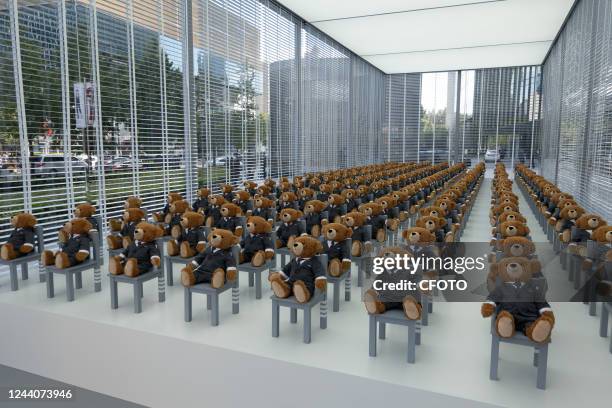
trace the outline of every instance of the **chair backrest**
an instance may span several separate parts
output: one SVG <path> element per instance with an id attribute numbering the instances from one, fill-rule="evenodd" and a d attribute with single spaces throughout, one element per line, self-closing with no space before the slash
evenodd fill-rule
<path id="1" fill-rule="evenodd" d="M 340 207 L 340 213 L 342 214 L 346 214 L 347 210 L 347 204 L 342 204 Z"/>
<path id="2" fill-rule="evenodd" d="M 270 210 L 270 218 L 275 222 L 276 220 L 277 212 L 275 207 L 271 207 Z"/>
<path id="3" fill-rule="evenodd" d="M 398 207 L 394 207 L 391 209 L 391 213 L 393 216 L 395 218 L 399 217 L 399 212 L 400 212 Z"/>
<path id="4" fill-rule="evenodd" d="M 362 199 L 360 198 L 355 198 L 355 202 L 357 206 L 361 205 L 362 203 Z"/>
<path id="5" fill-rule="evenodd" d="M 298 221 L 302 227 L 303 230 L 307 233 L 308 233 L 307 228 L 306 221 L 303 219 L 302 219 L 298 220 Z"/>
<path id="6" fill-rule="evenodd" d="M 93 259 L 96 264 L 99 265 L 101 264 L 101 257 L 102 255 L 100 245 L 101 242 L 100 237 L 100 231 L 95 232 L 94 230 L 94 232 L 90 232 L 89 235 L 91 241 L 91 245 L 93 249 Z"/>
<path id="7" fill-rule="evenodd" d="M 327 254 L 320 254 L 315 256 L 315 258 L 319 260 L 323 266 L 325 275 L 327 275 L 328 271 L 328 258 Z"/>
<path id="8" fill-rule="evenodd" d="M 365 236 L 370 238 L 368 240 L 368 241 L 372 239 L 372 225 L 368 225 L 370 224 L 364 226 Z"/>
<path id="9" fill-rule="evenodd" d="M 320 213 L 320 218 L 321 220 L 326 219 L 328 219 L 329 215 L 329 212 L 326 210 L 325 210 Z"/>
<path id="10" fill-rule="evenodd" d="M 242 216 L 238 217 L 240 221 L 240 227 L 241 225 L 243 229 L 242 238 L 245 238 L 248 234 L 248 230 L 246 225 L 247 223 L 246 218 L 245 216 Z"/>
<path id="11" fill-rule="evenodd" d="M 349 259 L 352 259 L 352 250 L 351 252 L 352 246 L 352 238 L 347 238 L 344 242 L 345 249 L 345 253 L 347 253 Z"/>
<path id="12" fill-rule="evenodd" d="M 252 198 L 247 201 L 247 211 L 250 210 L 252 211 L 254 208 L 254 203 Z"/>
<path id="13" fill-rule="evenodd" d="M 102 222 L 102 217 L 99 215 L 95 215 L 91 218 L 94 218 L 96 221 L 98 225 L 98 241 L 99 243 L 102 242 L 103 238 L 104 231 L 103 231 L 105 227 Z"/>
<path id="14" fill-rule="evenodd" d="M 43 226 L 37 225 L 34 228 L 34 232 L 35 236 L 36 246 L 39 254 L 43 254 L 41 253 L 44 252 L 44 231 L 42 227 Z"/>
<path id="15" fill-rule="evenodd" d="M 241 248 L 240 245 L 235 245 L 231 247 L 232 253 L 232 254 L 234 257 L 236 265 L 238 265 L 240 262 L 240 252 Z"/>

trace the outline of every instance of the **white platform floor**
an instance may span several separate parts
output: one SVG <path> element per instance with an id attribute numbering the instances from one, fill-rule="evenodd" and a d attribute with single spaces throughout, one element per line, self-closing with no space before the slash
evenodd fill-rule
<path id="1" fill-rule="evenodd" d="M 220 326 L 211 328 L 205 308 L 205 298 L 194 296 L 194 314 L 192 323 L 183 322 L 183 291 L 181 286 L 167 287 L 167 302 L 158 304 L 154 280 L 145 285 L 142 314 L 133 314 L 131 287 L 119 286 L 119 310 L 111 310 L 107 278 L 103 280 L 103 292 L 94 294 L 92 276 L 84 276 L 84 289 L 77 291 L 75 302 L 66 303 L 62 279 L 56 280 L 56 298 L 46 299 L 44 284 L 39 284 L 35 272 L 30 280 L 21 283 L 19 292 L 9 292 L 8 276 L 0 277 L 0 313 L 3 332 L 0 336 L 0 363 L 149 406 L 199 406 L 212 398 L 223 406 L 269 402 L 273 406 L 289 403 L 298 406 L 312 405 L 301 399 L 277 400 L 274 390 L 292 391 L 292 385 L 303 394 L 299 381 L 320 388 L 306 398 L 310 401 L 322 400 L 339 405 L 365 406 L 377 401 L 424 403 L 428 406 L 460 406 L 565 407 L 609 402 L 612 398 L 612 356 L 608 351 L 608 340 L 598 336 L 598 317 L 589 317 L 583 304 L 553 303 L 557 324 L 549 351 L 547 391 L 536 390 L 531 348 L 501 344 L 500 381 L 489 381 L 490 321 L 480 316 L 480 303 L 436 303 L 429 326 L 422 329 L 422 345 L 418 346 L 415 365 L 406 364 L 406 337 L 404 328 L 388 327 L 386 340 L 378 341 L 378 357 L 368 357 L 368 320 L 354 276 L 351 303 L 341 300 L 340 313 L 329 312 L 328 329 L 318 329 L 318 310 L 314 310 L 312 344 L 302 344 L 301 313 L 296 326 L 289 323 L 288 311 L 281 308 L 280 338 L 271 338 L 271 294 L 265 280 L 263 298 L 256 301 L 254 289 L 247 287 L 246 273 L 241 276 L 240 315 L 231 315 L 231 296 L 229 292 L 220 299 Z M 485 180 L 463 237 L 462 241 L 485 242 L 489 239 L 490 180 Z M 535 242 L 547 242 L 526 202 L 521 201 L 521 209 L 526 216 Z M 225 393 L 228 384 L 236 384 L 236 394 Z M 323 387 L 316 381 L 327 381 Z"/>

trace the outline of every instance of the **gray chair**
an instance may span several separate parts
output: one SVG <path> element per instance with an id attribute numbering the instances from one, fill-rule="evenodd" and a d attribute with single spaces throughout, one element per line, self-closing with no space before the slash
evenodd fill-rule
<path id="1" fill-rule="evenodd" d="M 227 281 L 223 287 L 216 289 L 211 287 L 210 283 L 202 283 L 189 287 L 184 287 L 184 322 L 192 322 L 192 317 L 193 303 L 192 298 L 194 293 L 203 294 L 207 296 L 207 310 L 211 310 L 211 326 L 218 326 L 219 322 L 219 295 L 231 289 L 232 295 L 232 314 L 239 314 L 239 273 L 237 273 L 235 281 Z M 232 252 L 238 265 L 239 250 L 239 246 L 233 246 Z"/>
<path id="2" fill-rule="evenodd" d="M 283 248 L 277 248 L 275 249 L 275 253 L 276 255 L 280 255 L 281 259 L 281 268 L 285 266 L 287 262 L 287 258 L 288 256 L 290 260 L 293 256 L 293 255 L 290 250 L 290 249 L 286 247 L 281 247 Z M 303 225 L 303 230 L 307 232 L 308 234 L 308 231 L 306 231 L 306 224 L 305 220 L 299 220 L 298 222 Z M 276 266 L 276 261 L 274 265 Z"/>
<path id="3" fill-rule="evenodd" d="M 164 250 L 163 240 L 159 239 L 156 241 L 160 252 L 160 260 L 161 262 L 159 267 L 155 267 L 150 271 L 135 277 L 131 277 L 124 275 L 117 275 L 109 274 L 110 287 L 111 309 L 118 309 L 118 283 L 123 283 L 132 284 L 133 288 L 134 313 L 142 313 L 143 283 L 153 279 L 158 279 L 158 298 L 159 302 L 165 302 L 165 281 L 163 264 Z"/>
<path id="4" fill-rule="evenodd" d="M 75 295 L 75 288 L 78 289 L 82 288 L 82 272 L 91 269 L 94 271 L 94 292 L 101 292 L 101 248 L 99 238 L 101 234 L 94 232 L 90 232 L 90 237 L 92 244 L 92 256 L 80 264 L 68 268 L 62 269 L 56 268 L 54 265 L 46 266 L 41 265 L 41 269 L 44 270 L 46 276 L 47 298 L 54 298 L 54 274 L 64 275 L 66 283 L 66 293 L 67 301 L 74 301 Z"/>
<path id="5" fill-rule="evenodd" d="M 602 311 L 600 321 L 600 337 L 608 337 L 608 329 L 609 317 L 612 312 L 612 301 L 607 301 L 602 304 Z M 610 343 L 609 350 L 612 354 L 612 335 L 610 338 Z"/>
<path id="6" fill-rule="evenodd" d="M 358 257 L 354 256 L 352 258 L 352 262 L 356 264 L 358 269 L 358 287 L 363 287 L 363 284 L 366 272 L 370 273 L 371 269 L 372 254 L 368 253 Z M 366 237 L 371 237 L 372 233 L 372 225 L 365 225 L 364 228 Z"/>
<path id="7" fill-rule="evenodd" d="M 407 363 L 414 363 L 416 354 L 416 345 L 420 345 L 421 339 L 420 321 L 416 320 L 409 320 L 402 310 L 390 310 L 382 314 L 373 314 L 369 315 L 369 355 L 374 358 L 377 354 L 377 337 L 381 339 L 386 339 L 386 324 L 393 324 L 408 327 Z"/>
<path id="8" fill-rule="evenodd" d="M 492 338 L 490 362 L 490 380 L 498 380 L 499 350 L 500 343 L 506 343 L 519 345 L 534 348 L 534 352 L 533 365 L 537 367 L 537 379 L 536 383 L 538 389 L 545 389 L 546 385 L 548 350 L 548 342 L 541 344 L 533 342 L 523 334 L 517 332 L 512 338 L 502 338 L 498 336 L 495 327 L 496 316 L 494 314 L 491 318 L 491 332 Z"/>
<path id="9" fill-rule="evenodd" d="M 351 301 L 351 271 L 349 267 L 349 270 L 336 277 L 327 274 L 327 282 L 333 286 L 332 293 L 332 312 L 339 312 L 340 296 L 340 287 L 343 281 L 344 282 L 345 290 L 345 301 Z M 351 252 L 352 242 L 353 241 L 349 238 L 344 241 L 344 245 L 347 247 L 349 255 Z M 319 239 L 323 240 L 323 236 Z"/>
<path id="10" fill-rule="evenodd" d="M 0 259 L 0 265 L 8 265 L 10 273 L 10 281 L 11 291 L 18 291 L 18 281 L 17 266 L 21 267 L 22 280 L 28 280 L 28 262 L 38 262 L 40 283 L 44 281 L 44 275 L 41 271 L 40 257 L 44 249 L 44 239 L 43 228 L 38 225 L 34 227 L 35 249 L 28 254 L 9 261 L 7 261 Z"/>
<path id="11" fill-rule="evenodd" d="M 321 291 L 317 289 L 311 298 L 308 303 L 298 303 L 293 295 L 287 298 L 279 298 L 273 295 L 271 298 L 272 302 L 272 337 L 279 337 L 279 324 L 280 306 L 286 307 L 290 308 L 290 323 L 297 323 L 297 309 L 303 310 L 304 316 L 304 326 L 303 339 L 304 343 L 311 343 L 311 324 L 312 308 L 320 303 L 320 329 L 327 329 L 327 291 Z M 322 264 L 327 275 L 327 255 L 324 254 L 316 256 Z"/>
<path id="12" fill-rule="evenodd" d="M 248 272 L 248 286 L 251 287 L 255 286 L 256 294 L 256 299 L 261 299 L 262 295 L 262 273 L 268 270 L 274 266 L 274 259 L 270 259 L 263 265 L 259 267 L 256 267 L 248 263 L 239 264 L 238 267 L 239 272 Z M 274 244 L 276 237 L 275 231 L 272 231 L 271 235 L 271 239 Z"/>

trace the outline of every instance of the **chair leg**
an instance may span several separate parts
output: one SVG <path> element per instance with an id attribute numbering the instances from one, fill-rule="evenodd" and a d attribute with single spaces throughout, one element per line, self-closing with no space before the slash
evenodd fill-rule
<path id="1" fill-rule="evenodd" d="M 161 302 L 165 302 L 165 271 L 161 270 L 163 271 L 159 271 L 158 284 L 158 301 Z"/>
<path id="2" fill-rule="evenodd" d="M 219 322 L 219 299 L 218 294 L 213 294 L 215 295 L 209 295 L 210 298 L 211 296 L 211 325 L 214 326 L 218 326 Z"/>
<path id="3" fill-rule="evenodd" d="M 540 348 L 538 356 L 537 380 L 537 389 L 546 389 L 547 363 L 548 345 L 546 344 Z"/>
<path id="4" fill-rule="evenodd" d="M 290 308 L 290 323 L 294 324 L 297 323 L 297 309 L 295 308 Z"/>
<path id="5" fill-rule="evenodd" d="M 386 339 L 386 323 L 384 322 L 379 322 L 379 339 L 383 340 Z"/>
<path id="6" fill-rule="evenodd" d="M 40 261 L 38 261 L 38 265 L 39 277 L 39 282 L 41 283 L 45 282 L 46 276 L 44 271 L 44 267 L 42 265 Z"/>
<path id="7" fill-rule="evenodd" d="M 490 380 L 498 380 L 498 374 L 499 352 L 499 340 L 496 336 L 492 335 L 491 351 L 490 362 Z"/>
<path id="8" fill-rule="evenodd" d="M 206 296 L 207 306 L 207 310 L 211 310 L 212 306 L 212 301 L 210 296 Z"/>
<path id="9" fill-rule="evenodd" d="M 600 336 L 603 337 L 607 337 L 608 335 L 608 326 L 609 314 L 608 309 L 606 303 L 602 304 L 602 311 L 600 321 Z"/>
<path id="10" fill-rule="evenodd" d="M 412 364 L 415 362 L 416 346 L 416 325 L 414 321 L 409 324 L 408 329 L 408 339 L 407 362 Z"/>
<path id="11" fill-rule="evenodd" d="M 25 262 L 21 264 L 22 280 L 28 280 L 28 264 L 29 263 Z"/>
<path id="12" fill-rule="evenodd" d="M 73 273 L 66 271 L 65 274 L 66 287 L 66 291 L 67 301 L 74 301 L 75 295 L 75 289 Z"/>
<path id="13" fill-rule="evenodd" d="M 134 282 L 133 285 L 134 308 L 134 313 L 141 313 L 142 311 L 142 296 L 143 288 L 141 283 L 139 282 Z"/>
<path id="14" fill-rule="evenodd" d="M 46 278 L 45 278 L 47 290 L 47 297 L 49 298 L 53 298 L 54 296 L 54 280 L 53 273 L 49 272 L 46 271 L 46 268 L 45 271 Z"/>
<path id="15" fill-rule="evenodd" d="M 10 276 L 11 291 L 17 291 L 18 289 L 18 280 L 16 264 L 14 263 L 9 264 Z"/>
<path id="16" fill-rule="evenodd" d="M 327 299 L 326 297 L 321 301 L 320 306 L 320 328 L 322 329 L 326 329 L 327 327 Z"/>
<path id="17" fill-rule="evenodd" d="M 358 271 L 357 286 L 359 287 L 363 287 L 364 274 L 363 261 L 359 260 L 357 264 Z"/>
<path id="18" fill-rule="evenodd" d="M 261 299 L 262 295 L 262 272 L 260 271 L 255 274 L 255 281 L 256 295 L 256 299 Z"/>
<path id="19" fill-rule="evenodd" d="M 272 337 L 278 337 L 279 335 L 279 317 L 280 307 L 278 302 L 274 300 L 272 302 Z"/>
<path id="20" fill-rule="evenodd" d="M 166 263 L 165 272 L 168 286 L 173 286 L 173 265 L 169 257 L 166 257 L 165 261 Z"/>
<path id="21" fill-rule="evenodd" d="M 421 325 L 420 321 L 415 321 L 415 334 L 416 332 L 415 339 L 415 343 L 416 345 L 420 345 L 421 343 L 421 333 L 422 335 Z"/>
<path id="22" fill-rule="evenodd" d="M 253 287 L 254 285 L 254 273 L 250 271 L 249 273 L 248 271 L 248 285 L 249 287 Z"/>
<path id="23" fill-rule="evenodd" d="M 238 314 L 239 312 L 239 286 L 238 281 L 236 281 L 233 286 L 231 291 L 232 293 L 232 313 L 234 314 Z"/>
<path id="24" fill-rule="evenodd" d="M 333 304 L 332 309 L 334 312 L 338 312 L 339 310 L 340 282 L 336 280 L 333 284 Z"/>
<path id="25" fill-rule="evenodd" d="M 351 300 L 351 273 L 352 272 L 348 271 L 345 281 L 345 301 L 348 302 Z"/>
<path id="26" fill-rule="evenodd" d="M 75 288 L 77 289 L 81 289 L 82 287 L 82 272 L 78 272 L 74 274 L 75 276 Z"/>
<path id="27" fill-rule="evenodd" d="M 311 313 L 312 309 L 310 307 L 306 307 L 304 310 L 304 327 L 303 342 L 307 344 L 311 342 Z"/>
<path id="28" fill-rule="evenodd" d="M 100 268 L 96 267 L 94 269 L 94 291 L 96 292 L 100 292 L 102 288 L 102 284 L 101 273 Z"/>
<path id="29" fill-rule="evenodd" d="M 189 288 L 184 288 L 184 321 L 187 322 L 191 322 L 192 320 L 192 293 Z"/>
<path id="30" fill-rule="evenodd" d="M 375 357 L 377 353 L 377 323 L 375 315 L 370 315 L 369 318 L 369 356 Z"/>
<path id="31" fill-rule="evenodd" d="M 110 289 L 111 305 L 111 309 L 117 309 L 118 307 L 118 285 L 116 280 L 112 278 L 110 280 Z"/>

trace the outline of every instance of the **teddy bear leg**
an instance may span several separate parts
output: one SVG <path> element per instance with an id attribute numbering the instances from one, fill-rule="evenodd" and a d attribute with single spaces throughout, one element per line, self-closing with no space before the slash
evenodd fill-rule
<path id="1" fill-rule="evenodd" d="M 205 226 L 206 226 L 210 228 L 213 226 L 214 222 L 214 220 L 212 216 L 208 216 L 205 222 Z"/>
<path id="2" fill-rule="evenodd" d="M 191 247 L 187 241 L 185 241 L 180 244 L 179 252 L 181 257 L 185 258 L 189 258 L 195 256 L 195 252 Z"/>
<path id="3" fill-rule="evenodd" d="M 378 300 L 378 294 L 374 289 L 370 289 L 365 292 L 364 297 L 364 302 L 366 310 L 369 314 L 383 314 L 386 310 L 384 303 L 383 303 Z"/>
<path id="4" fill-rule="evenodd" d="M 277 239 L 275 243 L 275 246 L 277 249 L 282 247 L 283 245 L 281 240 Z"/>
<path id="5" fill-rule="evenodd" d="M 352 243 L 351 252 L 352 256 L 360 257 L 362 253 L 362 243 L 359 241 L 355 241 Z"/>
<path id="6" fill-rule="evenodd" d="M 500 312 L 497 316 L 496 321 L 496 330 L 498 335 L 503 338 L 509 338 L 513 336 L 515 332 L 515 324 L 514 317 L 508 312 L 504 310 Z"/>
<path id="7" fill-rule="evenodd" d="M 264 251 L 260 250 L 255 253 L 251 259 L 251 264 L 256 267 L 259 267 L 263 265 L 266 261 L 266 256 Z"/>
<path id="8" fill-rule="evenodd" d="M 180 225 L 173 225 L 171 229 L 170 234 L 173 238 L 177 239 L 181 236 L 182 232 L 182 229 Z"/>
<path id="9" fill-rule="evenodd" d="M 9 243 L 2 245 L 2 246 L 0 250 L 0 258 L 4 260 L 11 260 L 16 258 L 16 254 L 13 245 L 10 243 Z"/>
<path id="10" fill-rule="evenodd" d="M 69 267 L 70 266 L 70 261 L 68 255 L 64 252 L 58 252 L 55 257 L 55 267 L 59 269 L 64 269 Z"/>
<path id="11" fill-rule="evenodd" d="M 336 277 L 340 276 L 340 275 L 342 271 L 342 265 L 340 260 L 338 259 L 332 259 L 328 264 L 328 271 L 331 276 Z"/>
<path id="12" fill-rule="evenodd" d="M 299 280 L 294 283 L 293 288 L 293 292 L 297 302 L 300 303 L 306 303 L 310 300 L 311 296 L 311 294 L 309 290 L 306 286 L 304 282 L 300 280 Z"/>
<path id="13" fill-rule="evenodd" d="M 223 286 L 225 282 L 225 272 L 222 268 L 218 268 L 213 271 L 211 278 L 211 283 L 210 283 L 212 288 L 217 289 L 223 287 Z"/>
<path id="14" fill-rule="evenodd" d="M 318 225 L 313 225 L 311 229 L 311 235 L 314 237 L 319 237 L 320 235 L 320 226 Z"/>
<path id="15" fill-rule="evenodd" d="M 58 235 L 58 241 L 62 243 L 63 243 L 67 242 L 69 238 L 69 235 L 63 228 L 59 230 Z"/>
<path id="16" fill-rule="evenodd" d="M 109 258 L 109 270 L 110 274 L 114 275 L 118 275 L 123 274 L 124 270 L 123 265 L 121 261 L 121 257 L 117 256 Z"/>
<path id="17" fill-rule="evenodd" d="M 384 228 L 381 228 L 377 231 L 376 236 L 376 240 L 381 243 L 384 243 L 386 240 L 386 232 Z"/>
<path id="18" fill-rule="evenodd" d="M 444 239 L 444 242 L 449 243 L 450 243 L 454 242 L 454 234 L 451 232 L 447 233 Z"/>
<path id="19" fill-rule="evenodd" d="M 121 247 L 121 238 L 117 236 L 113 235 L 110 235 L 106 237 L 107 244 L 109 248 L 113 250 L 118 249 Z"/>
<path id="20" fill-rule="evenodd" d="M 175 256 L 179 254 L 179 246 L 176 240 L 171 240 L 167 242 L 167 252 L 168 256 Z"/>
<path id="21" fill-rule="evenodd" d="M 548 340 L 552 330 L 554 324 L 552 320 L 549 316 L 543 315 L 536 320 L 532 323 L 528 325 L 525 331 L 526 336 L 531 340 L 537 343 L 542 343 Z"/>
<path id="22" fill-rule="evenodd" d="M 190 287 L 194 286 L 196 281 L 195 274 L 193 270 L 193 266 L 189 263 L 186 267 L 181 270 L 181 282 L 184 287 Z"/>
<path id="23" fill-rule="evenodd" d="M 271 288 L 274 294 L 279 298 L 288 298 L 291 293 L 291 289 L 287 283 L 283 280 L 280 274 L 277 273 L 270 276 Z"/>
<path id="24" fill-rule="evenodd" d="M 402 302 L 403 309 L 406 316 L 409 320 L 417 320 L 421 318 L 422 309 L 421 305 L 417 302 L 415 298 L 411 296 L 407 296 Z"/>
<path id="25" fill-rule="evenodd" d="M 131 258 L 126 261 L 125 265 L 124 270 L 125 275 L 131 277 L 136 277 L 140 275 L 140 271 L 139 269 L 137 260 L 135 258 Z"/>
<path id="26" fill-rule="evenodd" d="M 387 224 L 390 230 L 393 231 L 397 231 L 399 227 L 400 222 L 399 219 L 395 219 L 395 218 L 387 221 Z"/>
<path id="27" fill-rule="evenodd" d="M 47 266 L 53 265 L 55 261 L 55 256 L 53 252 L 48 250 L 45 250 L 41 255 L 41 260 L 42 265 Z"/>
<path id="28" fill-rule="evenodd" d="M 127 237 L 123 237 L 122 241 L 122 245 L 124 249 L 130 246 L 133 241 L 130 237 L 126 236 Z"/>

